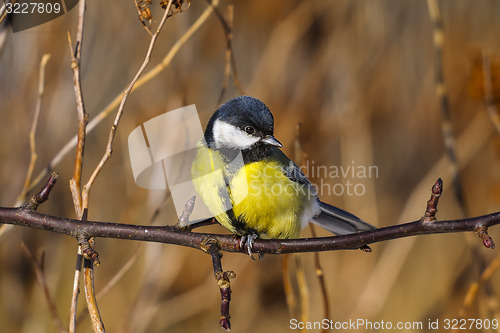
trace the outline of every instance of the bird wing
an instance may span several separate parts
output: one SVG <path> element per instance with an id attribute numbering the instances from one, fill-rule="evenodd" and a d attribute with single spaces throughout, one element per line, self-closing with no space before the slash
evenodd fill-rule
<path id="1" fill-rule="evenodd" d="M 323 202 L 319 201 L 321 212 L 312 218 L 311 222 L 318 225 L 327 230 L 335 234 L 340 235 L 358 232 L 359 231 L 368 231 L 376 228 L 375 227 L 352 214 L 346 211 Z"/>
<path id="2" fill-rule="evenodd" d="M 316 189 L 313 185 L 308 178 L 296 164 L 291 160 L 278 148 L 274 148 L 272 157 L 280 161 L 283 166 L 283 171 L 287 177 L 291 180 L 303 185 L 307 186 L 310 194 L 316 196 Z"/>

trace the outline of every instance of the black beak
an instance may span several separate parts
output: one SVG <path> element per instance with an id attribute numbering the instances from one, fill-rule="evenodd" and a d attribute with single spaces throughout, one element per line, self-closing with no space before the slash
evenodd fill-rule
<path id="1" fill-rule="evenodd" d="M 266 144 L 282 148 L 283 146 L 280 142 L 271 135 L 269 135 L 262 139 L 261 138 L 261 142 L 265 143 Z"/>

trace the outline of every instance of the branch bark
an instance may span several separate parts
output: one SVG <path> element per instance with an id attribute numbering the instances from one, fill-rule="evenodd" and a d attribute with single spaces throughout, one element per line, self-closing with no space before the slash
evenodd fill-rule
<path id="1" fill-rule="evenodd" d="M 240 246 L 240 238 L 233 235 L 186 232 L 175 226 L 148 226 L 92 221 L 83 222 L 79 220 L 43 214 L 34 211 L 25 207 L 18 208 L 0 208 L 0 223 L 22 226 L 59 233 L 78 238 L 111 238 L 171 244 L 190 247 L 203 250 L 202 244 L 210 239 L 215 239 L 221 251 L 234 252 L 246 252 Z M 494 244 L 486 232 L 489 227 L 500 224 L 500 211 L 486 215 L 464 219 L 427 222 L 423 219 L 408 223 L 379 228 L 374 230 L 339 236 L 295 239 L 256 239 L 254 245 L 254 252 L 264 254 L 271 254 L 358 249 L 366 245 L 384 241 L 417 235 L 474 231 L 483 239 L 484 245 L 490 248 L 494 248 Z"/>

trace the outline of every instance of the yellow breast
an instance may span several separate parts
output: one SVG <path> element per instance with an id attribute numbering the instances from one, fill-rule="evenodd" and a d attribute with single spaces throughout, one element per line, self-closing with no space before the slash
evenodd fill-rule
<path id="1" fill-rule="evenodd" d="M 278 163 L 270 161 L 249 163 L 235 175 L 230 183 L 230 188 L 234 206 L 233 211 L 235 215 L 240 221 L 244 221 L 247 228 L 263 233 L 272 238 L 295 238 L 300 235 L 302 219 L 312 208 L 314 198 L 309 196 L 308 187 L 291 180 L 286 176 Z"/>

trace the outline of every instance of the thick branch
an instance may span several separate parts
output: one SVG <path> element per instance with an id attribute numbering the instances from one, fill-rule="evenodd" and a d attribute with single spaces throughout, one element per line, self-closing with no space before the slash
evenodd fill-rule
<path id="1" fill-rule="evenodd" d="M 23 226 L 65 234 L 76 238 L 79 242 L 83 239 L 102 237 L 164 243 L 186 246 L 206 251 L 206 244 L 216 242 L 219 250 L 231 252 L 247 252 L 242 247 L 240 238 L 233 235 L 222 235 L 190 232 L 184 227 L 179 224 L 175 226 L 148 226 L 103 222 L 78 220 L 42 214 L 34 211 L 38 205 L 46 200 L 57 179 L 57 174 L 52 174 L 47 183 L 31 200 L 35 205 L 27 204 L 17 208 L 0 208 L 0 223 Z M 436 221 L 435 217 L 438 201 L 443 189 L 443 182 L 438 178 L 432 189 L 431 197 L 427 204 L 425 215 L 418 221 L 350 234 L 330 237 L 281 240 L 280 239 L 264 240 L 259 239 L 254 242 L 253 251 L 260 254 L 272 254 L 327 251 L 353 249 L 369 249 L 368 244 L 416 235 L 473 231 L 482 239 L 485 247 L 494 248 L 494 243 L 486 230 L 491 226 L 500 224 L 500 212 L 471 218 L 458 220 Z M 185 208 L 187 219 L 195 199 L 191 198 Z M 213 219 L 199 222 L 204 223 Z"/>
<path id="2" fill-rule="evenodd" d="M 209 238 L 217 240 L 220 250 L 231 252 L 245 252 L 240 247 L 240 239 L 233 235 L 198 233 L 182 231 L 173 226 L 146 226 L 92 221 L 84 222 L 78 220 L 42 214 L 21 208 L 0 208 L 0 223 L 24 226 L 68 235 L 76 238 L 87 237 L 99 237 L 165 243 L 202 249 L 202 243 Z M 282 240 L 277 239 L 267 240 L 256 239 L 254 245 L 254 252 L 269 254 L 357 249 L 365 245 L 383 241 L 417 235 L 471 231 L 478 232 L 484 235 L 484 230 L 494 225 L 500 224 L 500 212 L 467 219 L 430 222 L 418 221 L 376 229 L 374 230 L 339 236 Z"/>

